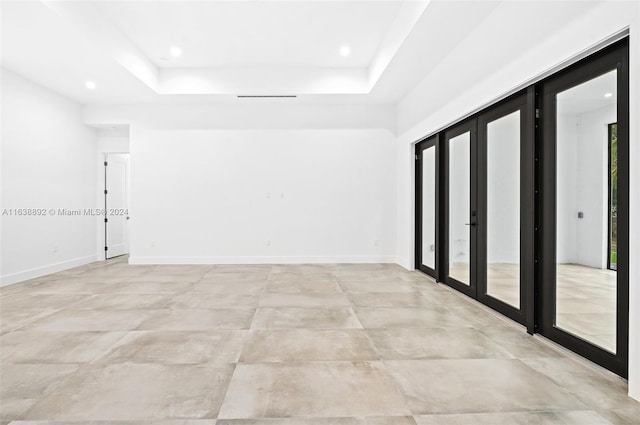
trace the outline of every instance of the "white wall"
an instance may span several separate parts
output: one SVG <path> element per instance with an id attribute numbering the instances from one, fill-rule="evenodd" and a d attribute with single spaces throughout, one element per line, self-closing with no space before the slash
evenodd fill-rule
<path id="1" fill-rule="evenodd" d="M 608 124 L 616 122 L 616 111 L 615 104 L 586 112 L 560 114 L 558 120 L 558 137 L 557 158 L 558 164 L 557 223 L 558 229 L 557 250 L 557 262 L 562 263 L 572 263 L 603 269 L 607 268 L 607 261 L 609 237 L 608 188 Z M 578 212 L 583 212 L 583 218 L 578 218 Z"/>
<path id="2" fill-rule="evenodd" d="M 632 183 L 640 181 L 640 145 L 633 142 L 640 140 L 640 59 L 640 5 L 637 1 L 592 3 L 580 2 L 504 2 L 430 74 L 398 104 L 398 131 L 397 164 L 398 192 L 397 196 L 398 260 L 404 267 L 413 268 L 414 218 L 413 143 L 487 104 L 503 94 L 544 73 L 606 39 L 611 35 L 628 28 L 630 35 L 630 91 L 631 143 L 630 154 L 631 170 L 630 217 L 640 217 L 640 186 Z M 629 394 L 640 401 L 640 260 L 640 222 L 632 219 L 630 225 L 630 293 Z M 517 28 L 510 28 L 508 35 L 501 22 L 517 22 Z"/>
<path id="3" fill-rule="evenodd" d="M 2 69 L 2 93 L 1 166 L 2 186 L 1 195 L 2 209 L 43 208 L 48 212 L 46 216 L 17 216 L 3 215 L 1 220 L 2 232 L 1 278 L 3 285 L 16 282 L 87 263 L 95 260 L 95 229 L 94 218 L 87 216 L 58 216 L 57 209 L 95 208 L 95 188 L 96 184 L 95 163 L 96 148 L 94 131 L 82 124 L 80 105 Z M 55 216 L 49 213 L 50 208 L 55 210 Z"/>
<path id="4" fill-rule="evenodd" d="M 104 154 L 107 153 L 129 153 L 129 136 L 110 136 L 108 135 L 104 136 L 98 133 L 97 138 L 97 147 L 98 153 Z"/>
<path id="5" fill-rule="evenodd" d="M 577 244 L 577 226 L 578 162 L 578 116 L 559 114 L 557 124 L 557 135 L 558 141 L 556 154 L 558 163 L 562 164 L 557 170 L 557 194 L 556 198 L 557 206 L 557 262 L 562 263 L 578 263 Z"/>
<path id="6" fill-rule="evenodd" d="M 130 230 L 132 263 L 242 263 L 321 262 L 393 262 L 395 258 L 395 138 L 387 130 L 169 130 L 147 129 L 133 126 L 131 136 L 131 213 Z"/>
<path id="7" fill-rule="evenodd" d="M 114 124 L 119 125 L 123 123 L 165 129 L 230 129 L 253 130 L 281 129 L 386 129 L 395 133 L 396 111 L 395 105 L 321 104 L 309 104 L 300 99 L 284 100 L 238 100 L 234 103 L 216 104 L 162 105 L 88 105 L 84 110 L 85 123 L 95 125 Z"/>
<path id="8" fill-rule="evenodd" d="M 577 230 L 576 247 L 578 264 L 604 269 L 607 267 L 608 244 L 608 157 L 609 153 L 608 144 L 608 124 L 617 122 L 615 105 L 579 114 L 578 119 L 578 142 L 579 146 L 577 158 L 578 170 L 577 210 L 583 213 L 584 217 L 580 219 L 574 214 Z"/>
<path id="9" fill-rule="evenodd" d="M 558 124 L 558 144 L 557 151 L 558 171 L 557 218 L 558 239 L 557 244 L 557 262 L 562 263 L 573 263 L 603 269 L 607 268 L 608 242 L 608 124 L 616 122 L 616 109 L 614 105 L 586 112 L 559 115 Z M 583 218 L 578 217 L 579 212 L 583 212 Z"/>
<path id="10" fill-rule="evenodd" d="M 91 105 L 84 109 L 85 122 L 93 125 L 130 124 L 131 197 L 130 244 L 132 262 L 208 262 L 395 261 L 395 253 L 395 107 L 388 105 L 311 105 L 298 100 L 286 101 L 238 101 L 234 104 L 109 106 Z M 188 211 L 180 210 L 182 206 L 194 206 Z M 178 169 L 189 170 L 179 174 Z"/>

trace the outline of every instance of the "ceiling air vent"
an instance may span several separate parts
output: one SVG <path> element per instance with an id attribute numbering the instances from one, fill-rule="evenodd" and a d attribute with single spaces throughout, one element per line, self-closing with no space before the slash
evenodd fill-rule
<path id="1" fill-rule="evenodd" d="M 297 98 L 297 95 L 238 95 L 237 98 L 257 98 L 261 99 L 276 98 Z"/>

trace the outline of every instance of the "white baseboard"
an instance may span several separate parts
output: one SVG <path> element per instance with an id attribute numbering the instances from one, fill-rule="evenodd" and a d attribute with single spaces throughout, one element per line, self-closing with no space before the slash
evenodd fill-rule
<path id="1" fill-rule="evenodd" d="M 278 256 L 232 257 L 159 257 L 137 256 L 130 256 L 129 260 L 129 264 L 147 265 L 156 264 L 261 264 L 319 264 L 326 263 L 330 264 L 339 263 L 395 263 L 395 257 L 391 256 L 359 256 L 353 257 L 349 256 L 341 257 L 282 257 Z"/>
<path id="2" fill-rule="evenodd" d="M 17 283 L 54 273 L 62 271 L 94 262 L 99 260 L 95 255 L 91 255 L 45 266 L 31 269 L 15 273 L 0 276 L 0 287 L 1 287 Z"/>
<path id="3" fill-rule="evenodd" d="M 394 262 L 404 268 L 410 271 L 413 271 L 414 269 L 412 262 L 407 258 L 403 257 L 396 257 Z"/>

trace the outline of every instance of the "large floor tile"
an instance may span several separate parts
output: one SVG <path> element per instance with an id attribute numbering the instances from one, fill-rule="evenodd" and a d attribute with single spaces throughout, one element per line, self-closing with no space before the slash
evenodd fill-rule
<path id="1" fill-rule="evenodd" d="M 0 357 L 3 363 L 85 363 L 95 360 L 104 354 L 126 334 L 126 332 L 69 332 L 15 331 L 0 337 Z"/>
<path id="2" fill-rule="evenodd" d="M 446 327 L 466 327 L 470 324 L 461 317 L 442 308 L 437 307 L 432 309 L 416 308 L 356 308 L 355 311 L 358 318 L 364 328 L 423 328 Z"/>
<path id="3" fill-rule="evenodd" d="M 385 307 L 390 308 L 401 307 L 428 307 L 433 301 L 420 291 L 417 290 L 412 292 L 401 292 L 375 293 L 371 292 L 367 293 L 349 293 L 348 297 L 354 306 L 359 307 Z"/>
<path id="4" fill-rule="evenodd" d="M 23 294 L 16 293 L 9 294 L 0 298 L 0 307 L 3 311 L 14 310 L 32 309 L 36 306 L 42 306 L 48 309 L 59 309 L 68 307 L 90 297 L 92 295 L 84 294 Z"/>
<path id="5" fill-rule="evenodd" d="M 107 331 L 130 330 L 134 329 L 153 314 L 154 310 L 63 310 L 38 320 L 26 326 L 23 330 L 54 331 L 76 332 L 81 331 Z"/>
<path id="6" fill-rule="evenodd" d="M 321 329 L 345 329 L 362 328 L 358 319 L 351 308 L 258 308 L 250 329 L 293 329 L 298 328 Z"/>
<path id="7" fill-rule="evenodd" d="M 378 360 L 378 356 L 363 330 L 325 330 L 303 329 L 251 331 L 248 341 L 241 356 L 240 361 L 249 363 L 268 362 L 336 361 L 355 361 Z"/>
<path id="8" fill-rule="evenodd" d="M 4 420 L 13 419 L 21 416 L 39 400 L 58 388 L 68 378 L 79 369 L 78 365 L 68 364 L 7 364 L 3 363 L 0 367 L 1 386 L 0 391 L 0 418 Z"/>
<path id="9" fill-rule="evenodd" d="M 258 305 L 259 296 L 255 294 L 248 294 L 226 293 L 219 294 L 205 293 L 188 293 L 176 297 L 170 304 L 170 308 L 187 309 L 195 309 L 236 308 L 247 309 L 256 308 Z"/>
<path id="10" fill-rule="evenodd" d="M 216 425 L 417 425 L 412 417 L 404 416 L 395 416 L 391 417 L 387 417 L 366 417 L 358 418 L 354 417 L 344 418 L 303 418 L 299 417 L 291 418 L 274 418 L 252 419 L 233 419 L 227 420 L 223 419 L 218 421 Z"/>
<path id="11" fill-rule="evenodd" d="M 256 282 L 263 282 L 267 280 L 268 272 L 267 270 L 261 271 L 251 270 L 241 271 L 241 269 L 235 269 L 240 271 L 235 271 L 232 269 L 222 269 L 216 268 L 203 276 L 204 280 L 228 281 L 239 282 L 245 282 L 249 283 Z M 242 264 L 237 266 L 242 267 Z"/>
<path id="12" fill-rule="evenodd" d="M 127 283 L 138 283 L 140 282 L 145 283 L 150 282 L 161 283 L 165 282 L 170 283 L 178 282 L 179 283 L 192 283 L 202 279 L 203 275 L 196 273 L 188 273 L 184 274 L 176 273 L 171 274 L 156 272 L 152 273 L 146 273 L 146 274 L 129 277 L 124 281 Z"/>
<path id="13" fill-rule="evenodd" d="M 505 350 L 517 358 L 531 358 L 552 357 L 557 358 L 566 356 L 561 351 L 541 341 L 539 337 L 530 335 L 523 328 L 519 329 L 513 326 L 504 326 L 493 326 L 480 328 L 479 331 L 498 344 Z"/>
<path id="14" fill-rule="evenodd" d="M 98 293 L 127 294 L 180 294 L 191 290 L 193 284 L 184 282 L 151 282 L 121 283 L 108 285 Z"/>
<path id="15" fill-rule="evenodd" d="M 13 284 L 0 287 L 0 297 L 3 297 L 7 295 L 16 293 L 27 294 L 34 288 L 40 285 L 59 280 L 61 277 L 55 277 L 55 274 L 51 274 Z"/>
<path id="16" fill-rule="evenodd" d="M 418 286 L 412 286 L 403 281 L 369 276 L 363 276 L 362 279 L 338 279 L 338 283 L 344 292 L 362 293 L 401 292 L 413 292 L 420 287 Z"/>
<path id="17" fill-rule="evenodd" d="M 593 411 L 578 411 L 556 412 L 551 411 L 535 412 L 484 413 L 466 414 L 443 414 L 435 415 L 415 416 L 416 425 L 608 425 L 610 423 Z"/>
<path id="18" fill-rule="evenodd" d="M 265 291 L 266 281 L 252 282 L 221 280 L 202 280 L 193 284 L 190 291 L 194 293 L 213 294 L 221 295 L 226 294 L 235 294 L 258 295 Z"/>
<path id="19" fill-rule="evenodd" d="M 122 362 L 145 363 L 178 364 L 203 363 L 237 363 L 247 336 L 247 331 L 229 330 L 217 330 L 204 332 L 182 331 L 136 331 L 130 332 L 122 339 L 116 345 L 109 354 L 100 359 L 100 362 L 115 363 Z"/>
<path id="20" fill-rule="evenodd" d="M 38 402 L 38 399 L 26 399 L 6 398 L 0 399 L 0 425 L 4 425 L 10 423 L 15 424 L 15 422 L 10 422 L 11 420 L 22 417 L 29 409 Z"/>
<path id="21" fill-rule="evenodd" d="M 637 425 L 640 414 L 640 403 L 628 398 L 626 381 L 578 361 L 500 315 L 420 273 L 407 271 L 394 264 L 198 265 L 133 266 L 121 257 L 104 262 L 98 262 L 0 289 L 0 425 L 19 418 L 15 425 L 416 425 L 523 424 Z M 583 267 L 566 265 L 558 269 L 560 298 L 590 300 L 588 305 L 609 302 L 616 283 L 599 277 Z M 586 318 L 586 304 L 568 300 L 584 310 L 569 322 L 600 333 L 588 335 L 604 339 L 611 323 Z M 489 271 L 495 291 L 509 290 L 513 265 L 492 265 Z"/>
<path id="22" fill-rule="evenodd" d="M 176 420 L 155 420 L 133 421 L 128 420 L 120 421 L 104 421 L 100 420 L 96 421 L 87 421 L 83 420 L 77 421 L 71 421 L 67 420 L 63 421 L 20 420 L 11 422 L 11 425 L 217 425 L 215 419 L 178 419 Z"/>
<path id="23" fill-rule="evenodd" d="M 269 273 L 268 278 L 269 281 L 298 281 L 304 279 L 304 280 L 323 281 L 335 281 L 335 277 L 332 273 L 321 267 L 316 267 L 312 265 L 304 265 L 296 269 L 292 268 L 283 269 L 282 271 L 275 270 Z"/>
<path id="24" fill-rule="evenodd" d="M 332 362 L 330 363 L 311 363 L 289 364 L 270 363 L 254 364 L 238 364 L 234 374 L 219 414 L 220 419 L 303 416 L 307 417 L 392 416 L 405 415 L 409 413 L 402 395 L 396 390 L 392 379 L 386 372 L 381 363 L 375 362 L 349 363 Z"/>
<path id="25" fill-rule="evenodd" d="M 0 333 L 5 333 L 14 330 L 19 329 L 44 317 L 52 314 L 59 310 L 53 309 L 49 309 L 43 306 L 41 309 L 32 309 L 34 308 L 19 310 L 3 310 L 0 302 Z"/>
<path id="26" fill-rule="evenodd" d="M 96 282 L 88 282 L 87 279 L 75 278 L 70 279 L 64 279 L 43 283 L 29 288 L 27 292 L 30 294 L 89 294 L 89 295 L 108 292 L 113 287 L 118 285 L 117 281 L 113 279 L 112 283 Z"/>
<path id="27" fill-rule="evenodd" d="M 390 329 L 368 329 L 367 332 L 381 358 L 388 360 L 426 359 L 454 359 L 509 358 L 513 357 L 499 345 L 473 328 L 392 328 Z"/>
<path id="28" fill-rule="evenodd" d="M 472 325 L 480 329 L 487 327 L 512 326 L 514 322 L 486 307 L 480 305 L 476 302 L 467 298 L 461 294 L 455 294 L 455 299 L 448 299 L 446 304 L 449 311 L 459 316 Z"/>
<path id="29" fill-rule="evenodd" d="M 96 294 L 73 305 L 73 309 L 80 310 L 80 309 L 101 310 L 128 310 L 151 309 L 161 309 L 166 307 L 170 302 L 172 298 L 168 295 L 158 294 Z"/>
<path id="30" fill-rule="evenodd" d="M 416 414 L 437 413 L 471 413 L 546 410 L 580 410 L 586 407 L 567 391 L 558 386 L 545 376 L 536 372 L 518 360 L 492 359 L 466 359 L 462 360 L 428 360 L 386 361 L 385 364 L 406 396 L 412 413 Z"/>
<path id="31" fill-rule="evenodd" d="M 599 410 L 600 415 L 615 425 L 637 425 L 639 421 L 638 418 L 640 418 L 640 404 L 638 407 L 634 407 L 618 409 L 606 410 Z"/>
<path id="32" fill-rule="evenodd" d="M 608 372 L 600 372 L 573 359 L 566 358 L 562 359 L 529 358 L 521 360 L 533 369 L 544 375 L 573 394 L 587 405 L 596 406 L 600 409 L 611 409 L 640 408 L 640 402 L 631 399 L 627 394 L 627 385 L 624 380 Z"/>
<path id="33" fill-rule="evenodd" d="M 255 309 L 163 309 L 155 312 L 149 316 L 140 324 L 136 328 L 136 330 L 154 330 L 177 331 L 195 331 L 249 329 L 255 313 Z"/>
<path id="34" fill-rule="evenodd" d="M 282 293 L 338 293 L 342 290 L 334 279 L 326 280 L 315 280 L 303 277 L 296 280 L 268 280 L 266 288 L 267 292 Z"/>
<path id="35" fill-rule="evenodd" d="M 401 285 L 409 283 L 428 284 L 433 284 L 434 280 L 423 273 L 416 272 L 412 272 L 405 270 L 379 270 L 374 272 L 368 271 L 336 273 L 337 278 L 340 283 L 347 282 L 367 281 L 373 283 L 377 283 L 396 282 Z"/>
<path id="36" fill-rule="evenodd" d="M 34 406 L 26 415 L 25 419 L 78 420 L 141 420 L 183 418 L 215 418 L 234 367 L 230 366 L 138 364 L 129 363 L 86 366 L 87 370 L 80 374 L 76 374 Z"/>
<path id="37" fill-rule="evenodd" d="M 308 293 L 271 293 L 267 292 L 260 297 L 259 307 L 346 307 L 350 306 L 350 302 L 344 294 Z"/>

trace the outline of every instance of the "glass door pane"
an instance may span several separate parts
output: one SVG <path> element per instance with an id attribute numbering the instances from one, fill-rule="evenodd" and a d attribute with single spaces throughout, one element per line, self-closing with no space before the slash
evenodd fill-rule
<path id="1" fill-rule="evenodd" d="M 608 135 L 609 161 L 608 166 L 609 188 L 609 203 L 608 207 L 609 223 L 609 250 L 608 254 L 609 264 L 608 268 L 612 270 L 617 270 L 617 238 L 618 230 L 617 232 L 618 192 L 618 157 L 617 128 L 617 123 L 613 123 L 608 126 L 609 130 Z"/>
<path id="2" fill-rule="evenodd" d="M 435 238 L 436 232 L 436 147 L 433 145 L 423 151 L 422 156 L 422 252 L 422 264 L 434 270 L 435 270 L 435 264 L 436 242 Z"/>
<path id="3" fill-rule="evenodd" d="M 486 203 L 486 290 L 487 294 L 519 309 L 520 305 L 520 156 L 521 114 L 519 110 L 488 123 L 486 127 L 486 171 L 487 196 Z"/>
<path id="4" fill-rule="evenodd" d="M 449 192 L 448 219 L 449 219 L 448 234 L 449 245 L 448 260 L 449 276 L 468 287 L 471 283 L 471 270 L 470 266 L 471 258 L 471 229 L 472 223 L 470 218 L 471 182 L 471 132 L 467 131 L 448 140 L 448 170 Z"/>
<path id="5" fill-rule="evenodd" d="M 617 71 L 615 70 L 556 94 L 556 159 L 557 163 L 556 192 L 556 294 L 555 326 L 612 353 L 616 352 L 616 318 L 617 280 L 616 271 L 609 268 L 616 252 L 612 250 L 610 228 L 617 214 L 613 210 L 610 196 L 611 188 L 616 188 L 610 163 L 611 137 L 611 125 L 617 122 Z"/>

